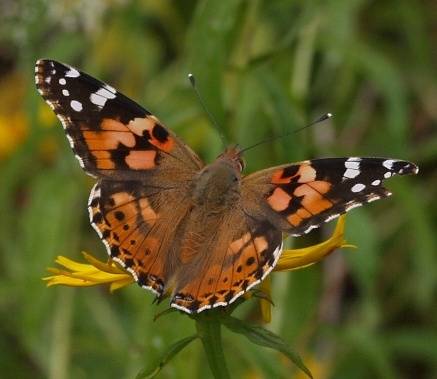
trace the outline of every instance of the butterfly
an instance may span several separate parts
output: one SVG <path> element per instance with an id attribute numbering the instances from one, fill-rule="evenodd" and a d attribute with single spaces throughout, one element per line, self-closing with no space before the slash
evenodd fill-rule
<path id="1" fill-rule="evenodd" d="M 206 164 L 179 138 L 148 111 L 110 86 L 68 65 L 51 60 L 38 60 L 35 67 L 36 88 L 60 120 L 72 149 L 82 168 L 97 180 L 90 194 L 88 206 L 91 223 L 104 244 L 111 259 L 126 269 L 140 286 L 153 292 L 160 299 L 169 293 L 171 306 L 188 313 L 198 313 L 207 309 L 229 305 L 265 278 L 275 266 L 282 251 L 283 233 L 293 236 L 301 236 L 357 206 L 391 195 L 381 182 L 395 175 L 416 174 L 419 168 L 411 162 L 387 158 L 362 158 L 354 157 L 317 159 L 285 164 L 243 176 L 244 163 L 241 148 L 229 147 L 210 164 Z"/>

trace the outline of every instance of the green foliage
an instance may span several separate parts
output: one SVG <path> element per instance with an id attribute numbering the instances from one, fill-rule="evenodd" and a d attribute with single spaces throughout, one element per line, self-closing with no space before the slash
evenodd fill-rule
<path id="1" fill-rule="evenodd" d="M 248 171 L 286 162 L 324 156 L 368 155 L 401 157 L 418 163 L 421 170 L 417 177 L 393 179 L 388 185 L 394 196 L 349 213 L 346 239 L 360 248 L 355 252 L 335 253 L 322 263 L 299 272 L 273 274 L 272 300 L 276 303 L 270 328 L 298 352 L 316 378 L 431 378 L 437 376 L 436 263 L 437 191 L 437 109 L 437 38 L 435 27 L 436 2 L 395 1 L 211 0 L 172 1 L 168 0 L 97 1 L 89 2 L 72 1 L 18 0 L 0 5 L 0 367 L 2 378 L 133 378 L 143 368 L 157 362 L 172 343 L 196 332 L 191 319 L 174 312 L 153 322 L 154 315 L 166 308 L 167 304 L 152 305 L 152 295 L 133 286 L 111 295 L 99 289 L 46 288 L 40 279 L 59 253 L 75 259 L 83 249 L 104 258 L 104 249 L 88 222 L 86 201 L 93 182 L 80 171 L 59 124 L 34 88 L 34 62 L 43 56 L 70 63 L 110 83 L 149 109 L 209 162 L 222 150 L 220 140 L 199 106 L 186 78 L 188 72 L 196 73 L 199 90 L 230 141 L 246 146 L 301 126 L 328 111 L 336 116 L 329 122 L 247 152 Z M 224 348 L 231 377 L 291 377 L 294 366 L 273 350 L 259 348 L 231 333 L 224 333 Z M 211 375 L 200 344 L 194 343 L 181 351 L 160 371 L 159 378 L 203 378 Z M 258 314 L 256 301 L 249 301 L 235 311 L 240 319 L 255 321 Z M 318 242 L 325 229 L 291 241 L 301 246 Z"/>
<path id="2" fill-rule="evenodd" d="M 278 351 L 284 355 L 311 378 L 313 378 L 312 374 L 303 362 L 300 356 L 283 340 L 279 336 L 260 326 L 253 325 L 233 317 L 230 316 L 223 320 L 224 325 L 233 332 L 244 335 L 248 340 L 257 345 L 270 348 Z"/>

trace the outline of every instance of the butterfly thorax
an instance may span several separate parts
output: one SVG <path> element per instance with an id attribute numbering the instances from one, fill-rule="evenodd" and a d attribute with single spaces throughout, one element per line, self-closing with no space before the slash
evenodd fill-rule
<path id="1" fill-rule="evenodd" d="M 201 170 L 193 182 L 192 195 L 193 206 L 204 208 L 210 214 L 219 213 L 227 209 L 231 209 L 238 201 L 240 197 L 240 172 L 233 161 L 224 157 L 219 157 L 216 161 Z"/>

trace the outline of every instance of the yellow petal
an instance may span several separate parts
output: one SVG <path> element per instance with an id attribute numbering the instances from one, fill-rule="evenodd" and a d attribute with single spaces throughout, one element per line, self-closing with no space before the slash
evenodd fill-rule
<path id="1" fill-rule="evenodd" d="M 338 248 L 357 248 L 353 245 L 347 244 L 344 238 L 345 216 L 343 215 L 339 217 L 339 218 L 333 234 L 329 239 L 319 244 L 311 246 L 306 248 L 286 250 L 282 253 L 274 270 L 277 271 L 290 271 L 307 267 L 318 262 Z"/>
<path id="2" fill-rule="evenodd" d="M 84 252 L 84 257 L 91 264 L 80 263 L 62 256 L 56 257 L 56 262 L 66 269 L 48 268 L 48 271 L 55 275 L 43 278 L 47 282 L 47 286 L 59 285 L 76 286 L 82 287 L 103 284 L 109 284 L 111 292 L 130 284 L 134 281 L 131 275 L 127 273 L 110 261 L 106 263 L 99 260 Z"/>
<path id="3" fill-rule="evenodd" d="M 90 265 L 88 264 L 80 263 L 63 256 L 58 256 L 55 261 L 58 264 L 72 271 L 81 271 L 89 269 Z"/>
<path id="4" fill-rule="evenodd" d="M 125 271 L 123 270 L 112 261 L 107 262 L 103 262 L 97 259 L 91 255 L 85 252 L 81 252 L 86 260 L 91 264 L 102 271 L 108 272 L 116 274 L 121 274 L 119 273 L 125 274 Z"/>

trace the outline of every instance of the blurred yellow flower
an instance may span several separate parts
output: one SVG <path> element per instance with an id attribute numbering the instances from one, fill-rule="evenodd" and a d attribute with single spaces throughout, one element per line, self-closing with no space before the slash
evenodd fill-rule
<path id="1" fill-rule="evenodd" d="M 0 83 L 0 159 L 4 159 L 17 149 L 17 147 L 26 139 L 28 132 L 28 120 L 26 116 L 24 107 L 25 87 L 25 82 L 22 74 L 17 71 L 12 71 L 2 75 Z"/>
<path id="2" fill-rule="evenodd" d="M 0 114 L 0 159 L 3 159 L 10 155 L 24 140 L 27 135 L 28 129 L 28 123 L 24 113 L 12 113 L 5 116 Z"/>
<path id="3" fill-rule="evenodd" d="M 332 360 L 325 358 L 318 358 L 310 354 L 306 354 L 303 358 L 307 367 L 311 372 L 314 378 L 321 379 L 325 379 L 331 377 L 332 365 Z M 308 376 L 303 372 L 299 370 L 293 377 L 295 379 L 308 379 Z"/>

